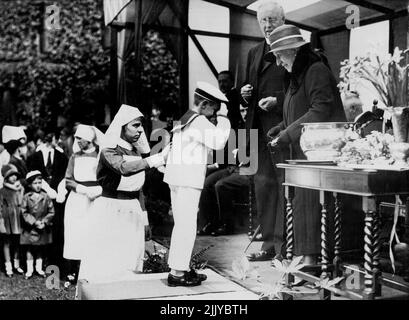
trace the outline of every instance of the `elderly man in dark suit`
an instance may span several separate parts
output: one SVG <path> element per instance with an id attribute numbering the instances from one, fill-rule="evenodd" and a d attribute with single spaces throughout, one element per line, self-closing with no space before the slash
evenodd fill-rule
<path id="1" fill-rule="evenodd" d="M 262 261 L 272 259 L 275 255 L 280 253 L 283 242 L 284 222 L 284 198 L 278 184 L 277 176 L 278 172 L 274 165 L 280 159 L 272 159 L 271 155 L 267 146 L 268 140 L 266 135 L 271 126 L 282 122 L 282 108 L 285 89 L 285 69 L 273 62 L 268 62 L 263 59 L 265 54 L 269 51 L 270 47 L 268 37 L 273 30 L 284 23 L 285 19 L 283 8 L 274 1 L 262 1 L 257 11 L 257 18 L 266 41 L 262 42 L 250 50 L 248 54 L 245 85 L 241 89 L 241 95 L 248 105 L 248 114 L 246 124 L 246 130 L 258 129 L 258 169 L 254 178 L 257 207 L 263 241 L 261 250 L 248 256 L 249 261 Z M 254 150 L 256 145 L 249 145 L 249 134 L 247 134 L 247 144 L 250 150 Z"/>

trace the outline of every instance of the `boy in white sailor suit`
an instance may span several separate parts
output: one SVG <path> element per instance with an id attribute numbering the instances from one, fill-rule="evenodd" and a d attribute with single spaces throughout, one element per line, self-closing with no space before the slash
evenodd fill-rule
<path id="1" fill-rule="evenodd" d="M 198 82 L 195 92 L 193 105 L 181 119 L 180 124 L 173 129 L 172 147 L 167 160 L 164 177 L 164 181 L 169 185 L 171 192 L 171 199 L 174 222 L 169 253 L 168 263 L 171 270 L 168 276 L 168 286 L 196 286 L 206 279 L 206 275 L 198 274 L 194 270 L 190 270 L 189 266 L 196 235 L 197 212 L 201 192 L 204 184 L 208 155 L 209 151 L 223 149 L 230 133 L 230 123 L 227 117 L 227 108 L 224 103 L 229 101 L 219 89 L 205 82 Z M 217 113 L 217 125 L 212 124 L 208 119 L 215 115 Z"/>

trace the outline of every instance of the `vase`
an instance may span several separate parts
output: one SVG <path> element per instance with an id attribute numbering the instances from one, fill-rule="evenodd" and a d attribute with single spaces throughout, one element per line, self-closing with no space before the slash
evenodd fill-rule
<path id="1" fill-rule="evenodd" d="M 405 143 L 409 141 L 409 107 L 393 107 L 395 108 L 390 108 L 389 111 L 391 114 L 391 118 L 393 130 L 393 134 L 395 139 L 395 142 L 400 143 Z"/>

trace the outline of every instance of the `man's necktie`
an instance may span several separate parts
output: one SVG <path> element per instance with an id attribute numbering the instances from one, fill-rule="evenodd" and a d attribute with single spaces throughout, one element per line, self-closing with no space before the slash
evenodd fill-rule
<path id="1" fill-rule="evenodd" d="M 51 151 L 48 152 L 48 157 L 46 165 L 46 170 L 48 174 L 49 178 L 52 174 L 52 166 Z"/>

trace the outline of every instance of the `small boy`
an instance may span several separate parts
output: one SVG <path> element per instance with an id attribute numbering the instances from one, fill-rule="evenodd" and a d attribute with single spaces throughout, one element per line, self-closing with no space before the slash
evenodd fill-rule
<path id="1" fill-rule="evenodd" d="M 194 97 L 194 104 L 180 120 L 181 124 L 173 129 L 172 147 L 167 162 L 164 177 L 164 181 L 169 184 L 171 192 L 171 199 L 174 222 L 169 253 L 168 263 L 171 270 L 168 279 L 168 286 L 195 286 L 200 285 L 202 281 L 206 280 L 206 276 L 202 274 L 197 274 L 194 270 L 190 270 L 190 260 L 195 240 L 198 206 L 201 192 L 204 184 L 208 155 L 209 151 L 223 149 L 230 133 L 230 123 L 227 117 L 227 108 L 224 103 L 228 102 L 224 94 L 217 88 L 207 83 L 198 82 Z M 217 125 L 213 124 L 208 120 L 217 114 Z"/>
<path id="2" fill-rule="evenodd" d="M 54 209 L 52 201 L 45 191 L 41 190 L 42 184 L 42 176 L 40 171 L 36 170 L 28 173 L 26 177 L 26 181 L 27 185 L 31 191 L 25 194 L 23 199 L 22 212 L 23 219 L 22 232 L 20 240 L 20 244 L 26 246 L 27 268 L 25 276 L 25 280 L 31 278 L 33 274 L 34 265 L 33 260 L 35 255 L 36 259 L 35 270 L 38 275 L 42 277 L 47 276 L 43 270 L 43 257 L 45 252 L 45 246 L 52 243 L 52 233 L 51 228 L 54 215 Z"/>

